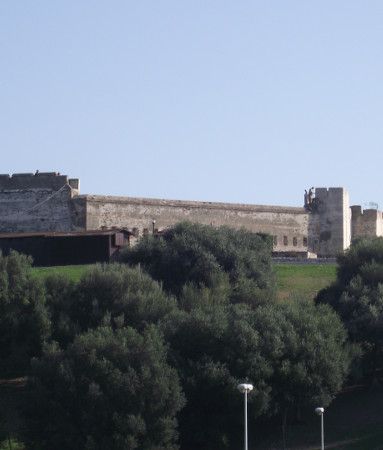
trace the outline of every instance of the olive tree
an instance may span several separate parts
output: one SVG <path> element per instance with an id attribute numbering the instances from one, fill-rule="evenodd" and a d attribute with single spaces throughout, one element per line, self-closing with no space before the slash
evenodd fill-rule
<path id="1" fill-rule="evenodd" d="M 176 416 L 184 402 L 176 371 L 166 363 L 166 349 L 161 334 L 154 325 L 146 328 L 141 334 L 129 326 L 115 331 L 110 327 L 101 327 L 77 336 L 65 351 L 53 345 L 47 349 L 42 358 L 35 360 L 29 386 L 30 394 L 27 417 L 26 442 L 31 450 L 50 450 L 54 448 L 62 450 L 136 450 L 169 450 L 177 448 L 177 423 Z"/>

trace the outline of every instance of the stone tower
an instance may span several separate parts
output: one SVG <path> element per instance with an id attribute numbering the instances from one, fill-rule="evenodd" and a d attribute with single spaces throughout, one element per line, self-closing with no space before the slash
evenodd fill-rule
<path id="1" fill-rule="evenodd" d="M 309 216 L 309 228 L 308 233 L 309 241 L 308 243 L 309 251 L 315 253 L 320 257 L 328 257 L 336 255 L 343 252 L 348 248 L 351 242 L 351 212 L 349 202 L 349 193 L 343 188 L 315 188 L 315 197 L 312 209 Z"/>
<path id="2" fill-rule="evenodd" d="M 44 173 L 36 172 L 35 174 L 27 173 L 13 174 L 13 176 L 0 174 L 0 233 L 30 232 L 69 231 L 76 229 L 78 213 L 72 199 L 79 194 L 79 179 L 70 179 L 66 176 L 53 172 Z"/>

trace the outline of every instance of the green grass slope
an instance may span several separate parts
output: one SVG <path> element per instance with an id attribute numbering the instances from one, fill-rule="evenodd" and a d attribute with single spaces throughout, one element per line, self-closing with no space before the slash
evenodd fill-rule
<path id="1" fill-rule="evenodd" d="M 277 285 L 277 295 L 280 300 L 297 297 L 303 297 L 309 299 L 314 298 L 318 291 L 332 283 L 336 277 L 336 264 L 312 264 L 308 265 L 300 264 L 287 264 L 275 264 L 274 269 L 276 273 Z M 41 278 L 54 274 L 60 274 L 68 277 L 74 281 L 78 281 L 84 273 L 91 265 L 74 265 L 70 266 L 38 267 L 32 268 L 34 276 Z"/>
<path id="2" fill-rule="evenodd" d="M 67 266 L 40 267 L 34 267 L 32 270 L 33 275 L 38 278 L 44 278 L 50 275 L 61 275 L 66 276 L 70 279 L 76 282 L 79 281 L 84 272 L 92 265 L 69 265 Z"/>
<path id="3" fill-rule="evenodd" d="M 336 278 L 336 264 L 290 264 L 284 263 L 282 264 L 275 264 L 274 269 L 276 273 L 277 285 L 277 295 L 279 300 L 283 300 L 296 297 L 301 297 L 309 299 L 313 299 L 320 290 L 330 285 Z"/>

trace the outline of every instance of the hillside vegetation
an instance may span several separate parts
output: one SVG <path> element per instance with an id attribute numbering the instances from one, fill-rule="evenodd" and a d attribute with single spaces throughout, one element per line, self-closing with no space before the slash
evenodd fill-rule
<path id="1" fill-rule="evenodd" d="M 368 359 L 348 376 L 351 359 L 358 355 L 359 341 L 369 339 L 369 348 L 381 343 L 357 328 L 347 309 L 351 300 L 356 308 L 360 292 L 373 311 L 380 309 L 381 249 L 376 241 L 369 247 L 354 247 L 339 264 L 274 264 L 270 258 L 270 244 L 267 238 L 224 228 L 220 230 L 184 224 L 170 231 L 162 240 L 147 239 L 123 256 L 125 264 L 30 268 L 30 261 L 19 255 L 1 259 L 1 285 L 2 329 L 7 331 L 2 349 L 4 362 L 1 379 L 0 448 L 18 448 L 14 438 L 20 438 L 29 450 L 136 449 L 157 447 L 186 449 L 236 449 L 242 436 L 242 401 L 235 387 L 240 380 L 249 380 L 255 385 L 249 403 L 250 448 L 314 450 L 319 442 L 319 422 L 312 409 L 319 405 L 326 407 L 326 448 L 378 450 L 382 437 L 380 415 L 383 399 L 381 388 L 372 391 L 366 378 L 360 378 L 361 369 L 378 380 L 381 358 Z M 349 344 L 344 324 L 353 332 L 354 345 Z M 19 424 L 15 412 L 22 409 L 28 414 Z M 146 376 L 150 377 L 153 393 L 144 389 Z M 366 309 L 363 316 L 364 323 L 373 323 Z M 339 307 L 339 317 L 324 302 Z M 19 408 L 25 401 L 23 391 L 29 391 L 27 404 Z M 18 379 L 21 383 L 8 384 Z"/>
<path id="2" fill-rule="evenodd" d="M 298 297 L 301 298 L 313 299 L 320 290 L 328 286 L 335 281 L 336 275 L 336 264 L 312 264 L 308 265 L 287 263 L 275 264 L 273 267 L 276 275 L 277 293 L 277 297 L 281 300 Z M 37 267 L 32 269 L 35 277 L 44 278 L 50 275 L 59 274 L 66 276 L 73 281 L 77 282 L 86 271 L 93 266 L 90 265 L 80 265 L 76 266 Z"/>

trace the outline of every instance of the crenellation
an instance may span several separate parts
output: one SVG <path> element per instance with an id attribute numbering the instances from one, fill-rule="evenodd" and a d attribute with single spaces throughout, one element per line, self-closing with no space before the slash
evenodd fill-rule
<path id="1" fill-rule="evenodd" d="M 74 189 L 78 191 L 80 190 L 80 180 L 78 179 L 72 178 L 68 180 L 68 182 L 72 189 Z"/>
<path id="2" fill-rule="evenodd" d="M 383 227 L 382 226 L 382 212 L 375 209 L 368 209 L 362 210 L 362 207 L 358 205 L 351 206 L 352 216 L 351 223 L 352 229 L 352 233 L 353 239 L 360 238 L 369 237 L 382 236 Z"/>
<path id="3" fill-rule="evenodd" d="M 37 173 L 5 175 L 0 177 L 0 232 L 67 231 L 74 229 L 73 210 L 71 203 L 73 191 L 68 182 L 68 177 L 54 172 Z"/>
<path id="4" fill-rule="evenodd" d="M 31 173 L 20 173 L 11 175 L 4 175 L 0 177 L 0 190 L 11 190 L 34 189 L 50 189 L 55 190 L 59 189 L 68 183 L 68 177 L 65 175 L 61 175 L 54 172 L 48 173 L 42 173 L 36 172 L 35 174 Z"/>

